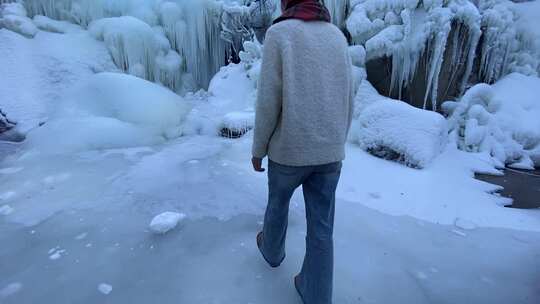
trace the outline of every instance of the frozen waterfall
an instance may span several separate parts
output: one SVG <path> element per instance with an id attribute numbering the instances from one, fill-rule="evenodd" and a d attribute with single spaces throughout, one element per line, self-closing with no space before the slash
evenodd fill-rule
<path id="1" fill-rule="evenodd" d="M 436 110 L 441 102 L 461 96 L 470 85 L 479 82 L 492 83 L 513 71 L 533 76 L 540 74 L 540 40 L 524 30 L 527 10 L 524 3 L 517 3 L 507 0 L 422 0 L 324 0 L 334 23 L 344 31 L 352 44 L 362 46 L 366 53 L 368 78 L 372 79 L 382 75 L 373 83 L 382 94 L 405 100 L 419 107 Z M 105 41 L 117 66 L 128 73 L 160 83 L 179 93 L 183 93 L 207 87 L 211 79 L 221 67 L 231 62 L 238 62 L 245 41 L 265 39 L 263 34 L 280 11 L 280 0 L 24 0 L 30 19 L 36 15 L 44 15 L 54 19 L 66 20 L 90 29 L 96 38 Z"/>

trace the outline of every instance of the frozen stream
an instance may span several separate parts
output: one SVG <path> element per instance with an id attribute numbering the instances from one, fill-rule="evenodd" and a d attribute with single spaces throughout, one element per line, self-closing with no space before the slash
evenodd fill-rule
<path id="1" fill-rule="evenodd" d="M 261 214 L 236 216 L 227 221 L 205 218 L 187 222 L 178 230 L 164 236 L 154 236 L 146 231 L 147 217 L 142 210 L 117 210 L 113 205 L 101 210 L 65 211 L 34 227 L 26 227 L 0 222 L 0 243 L 10 245 L 1 247 L 0 287 L 16 281 L 23 285 L 20 291 L 9 297 L 2 299 L 2 303 L 39 303 L 44 299 L 52 303 L 300 303 L 292 286 L 292 277 L 300 267 L 303 250 L 304 222 L 300 212 L 294 212 L 291 220 L 286 261 L 280 269 L 271 271 L 259 256 L 254 243 L 255 232 L 260 228 Z M 499 229 L 479 229 L 458 235 L 454 227 L 431 224 L 405 217 L 393 217 L 356 205 L 353 212 L 345 213 L 338 208 L 336 235 L 336 272 L 335 303 L 538 303 L 540 296 L 537 284 L 540 279 L 540 234 Z M 97 286 L 102 283 L 110 284 L 114 289 L 107 296 L 99 292 Z M 53 248 L 61 251 L 59 259 L 48 251 Z M 340 207 L 353 204 L 345 201 L 338 201 Z"/>

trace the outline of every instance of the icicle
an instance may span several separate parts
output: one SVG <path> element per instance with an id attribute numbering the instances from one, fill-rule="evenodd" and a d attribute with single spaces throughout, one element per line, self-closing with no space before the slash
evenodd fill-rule
<path id="1" fill-rule="evenodd" d="M 341 28 L 342 28 L 345 22 L 345 19 L 347 15 L 347 9 L 349 5 L 349 0 L 324 0 L 324 4 L 328 9 L 330 13 L 332 22 L 337 26 Z"/>

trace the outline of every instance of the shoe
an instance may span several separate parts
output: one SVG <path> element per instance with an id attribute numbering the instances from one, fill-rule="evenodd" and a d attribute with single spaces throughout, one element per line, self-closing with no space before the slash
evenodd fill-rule
<path id="1" fill-rule="evenodd" d="M 294 277 L 294 284 L 295 288 L 301 299 L 304 304 L 306 303 L 300 290 L 299 285 L 299 275 L 298 275 Z"/>
<path id="2" fill-rule="evenodd" d="M 285 256 L 283 257 L 279 263 L 275 264 L 271 263 L 265 256 L 262 250 L 262 246 L 263 236 L 262 232 L 259 232 L 256 237 L 257 247 L 258 247 L 261 254 L 265 260 L 272 268 L 276 268 L 279 267 L 285 258 Z"/>

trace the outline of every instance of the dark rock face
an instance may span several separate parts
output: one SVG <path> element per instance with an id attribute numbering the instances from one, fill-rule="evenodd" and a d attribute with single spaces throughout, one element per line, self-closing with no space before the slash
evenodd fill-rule
<path id="1" fill-rule="evenodd" d="M 4 133 L 14 128 L 16 124 L 16 123 L 11 121 L 8 119 L 6 114 L 0 109 L 0 134 Z"/>
<path id="2" fill-rule="evenodd" d="M 237 139 L 242 137 L 243 136 L 253 128 L 247 127 L 249 128 L 231 128 L 223 127 L 219 132 L 221 137 L 223 137 L 233 139 Z"/>
<path id="3" fill-rule="evenodd" d="M 19 142 L 23 141 L 26 137 L 15 129 L 16 123 L 8 119 L 6 114 L 0 109 L 0 141 L 4 141 Z"/>
<path id="4" fill-rule="evenodd" d="M 411 82 L 405 87 L 400 92 L 398 88 L 391 90 L 392 61 L 392 57 L 377 58 L 366 63 L 366 68 L 368 79 L 381 95 L 402 100 L 416 107 L 421 108 L 432 109 L 432 105 L 430 100 L 425 102 L 428 75 L 430 67 L 428 57 L 429 47 L 421 57 L 415 75 Z M 475 70 L 471 75 L 471 79 L 463 79 L 466 71 L 467 53 L 463 49 L 469 39 L 467 27 L 454 21 L 445 50 L 443 64 L 439 75 L 437 104 L 436 108 L 439 109 L 442 102 L 449 100 L 454 100 L 461 96 L 462 83 L 472 81 L 475 74 Z M 456 41 L 458 42 L 454 48 Z M 477 71 L 477 63 L 475 68 Z"/>

